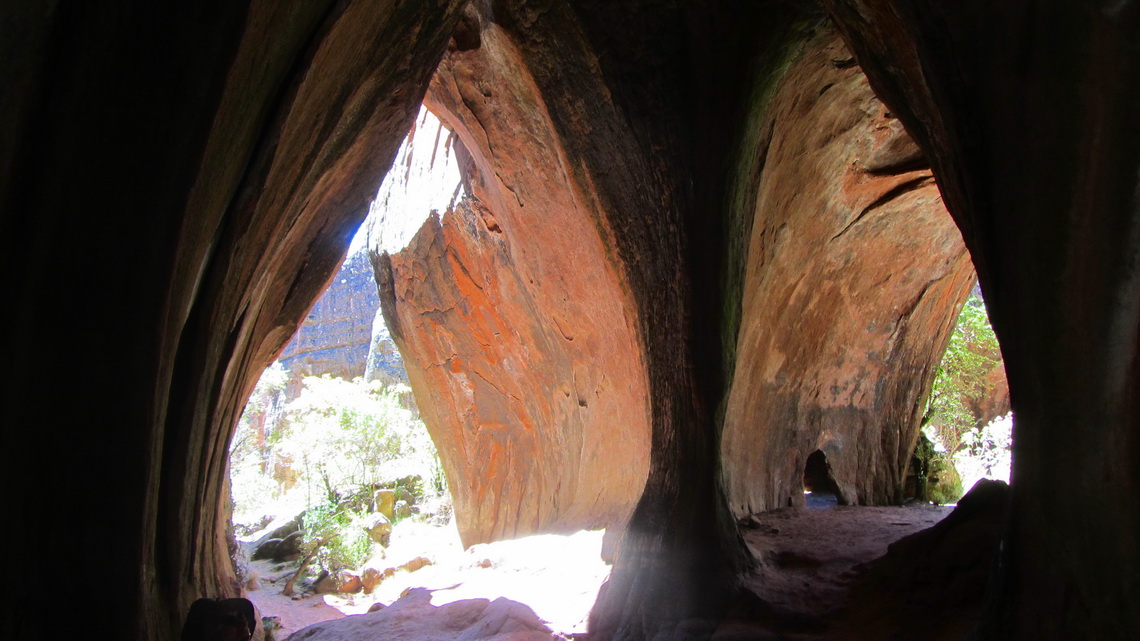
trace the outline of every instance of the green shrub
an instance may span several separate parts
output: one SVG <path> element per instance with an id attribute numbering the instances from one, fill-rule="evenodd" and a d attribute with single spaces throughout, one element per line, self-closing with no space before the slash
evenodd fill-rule
<path id="1" fill-rule="evenodd" d="M 304 534 L 303 550 L 307 555 L 315 551 L 315 557 L 323 570 L 333 573 L 343 569 L 353 569 L 361 567 L 371 554 L 372 542 L 360 521 L 362 515 L 335 504 L 321 504 L 308 509 L 303 516 L 302 527 Z"/>
<path id="2" fill-rule="evenodd" d="M 930 464 L 928 491 L 928 497 L 931 502 L 941 505 L 956 503 L 964 493 L 960 476 L 952 462 L 944 452 L 935 452 Z"/>

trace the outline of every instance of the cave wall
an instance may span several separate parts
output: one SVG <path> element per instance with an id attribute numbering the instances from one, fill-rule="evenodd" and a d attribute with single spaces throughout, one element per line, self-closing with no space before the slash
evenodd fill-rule
<path id="1" fill-rule="evenodd" d="M 1129 639 L 1140 630 L 1140 512 L 1136 490 L 1140 485 L 1140 135 L 1140 10 L 1135 3 L 1100 4 L 1073 2 L 956 3 L 828 0 L 827 5 L 880 97 L 904 123 L 929 158 L 947 204 L 973 256 L 993 327 L 1001 343 L 1014 417 L 1011 511 L 979 639 Z"/>
<path id="2" fill-rule="evenodd" d="M 349 238 L 413 117 L 459 14 L 459 3 L 205 2 L 170 9 L 142 2 L 5 5 L 0 36 L 5 45 L 4 86 L 19 90 L 4 102 L 0 247 L 9 267 L 2 275 L 8 313 L 3 352 L 14 376 L 4 379 L 0 443 L 6 487 L 35 486 L 11 495 L 3 535 L 6 548 L 19 551 L 9 568 L 25 580 L 0 606 L 0 637 L 42 640 L 92 634 L 108 638 L 175 639 L 188 604 L 197 597 L 236 594 L 224 533 L 225 457 L 233 425 L 260 371 L 279 352 L 342 259 Z M 98 583 L 101 597 L 74 600 L 63 618 L 48 598 L 66 575 Z M 54 380 L 79 362 L 90 374 L 67 390 L 65 413 Z M 400 48 L 376 47 L 396 40 Z M 58 471 L 43 476 L 42 464 Z"/>
<path id="3" fill-rule="evenodd" d="M 732 385 L 726 404 L 721 456 L 729 502 L 737 517 L 779 507 L 804 504 L 802 477 L 807 457 L 818 448 L 825 453 L 845 504 L 898 503 L 933 377 L 962 304 L 974 283 L 974 270 L 957 229 L 945 209 L 927 162 L 901 125 L 874 96 L 865 77 L 834 30 L 822 30 L 789 65 L 762 115 L 764 167 L 759 176 L 743 289 L 741 322 Z"/>

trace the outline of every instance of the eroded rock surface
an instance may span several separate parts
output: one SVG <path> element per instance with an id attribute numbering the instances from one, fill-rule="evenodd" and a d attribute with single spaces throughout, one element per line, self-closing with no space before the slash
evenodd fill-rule
<path id="1" fill-rule="evenodd" d="M 517 263 L 511 241 L 480 201 L 465 200 L 441 219 L 433 214 L 405 250 L 382 261 L 396 315 L 388 320 L 407 361 L 407 370 L 425 422 L 435 441 L 447 474 L 460 533 L 465 545 L 536 533 L 622 525 L 639 495 L 648 454 L 644 399 L 635 385 L 641 380 L 629 364 L 638 354 L 634 345 L 614 346 L 609 337 L 584 331 L 580 318 L 563 326 L 550 317 Z M 613 349 L 613 359 L 602 358 L 602 349 Z"/>
<path id="2" fill-rule="evenodd" d="M 278 359 L 293 375 L 316 376 L 328 374 L 350 380 L 364 375 L 373 345 L 373 321 L 379 309 L 379 302 L 372 270 L 366 253 L 361 251 L 348 256 L 324 292 L 314 305 Z M 382 353 L 385 347 L 382 341 L 377 341 L 376 350 Z"/>
<path id="3" fill-rule="evenodd" d="M 391 293 L 384 307 L 393 336 L 403 353 L 421 412 L 445 463 L 461 536 L 466 545 L 526 534 L 606 527 L 620 531 L 641 494 L 649 464 L 650 428 L 646 373 L 634 309 L 621 265 L 615 261 L 604 215 L 589 187 L 568 165 L 562 141 L 513 42 L 497 24 L 478 25 L 479 48 L 450 51 L 433 80 L 426 103 L 459 137 L 465 184 L 472 196 L 450 212 L 427 221 L 408 248 L 381 262 L 380 286 Z"/>
<path id="4" fill-rule="evenodd" d="M 802 478 L 807 457 L 818 448 L 825 454 L 843 501 L 852 504 L 885 504 L 898 501 L 921 420 L 922 405 L 960 308 L 975 280 L 973 269 L 957 228 L 946 211 L 924 155 L 874 94 L 837 34 L 825 31 L 787 71 L 763 120 L 768 136 L 748 252 L 736 366 L 726 412 L 722 450 L 729 501 L 738 516 L 804 502 Z"/>

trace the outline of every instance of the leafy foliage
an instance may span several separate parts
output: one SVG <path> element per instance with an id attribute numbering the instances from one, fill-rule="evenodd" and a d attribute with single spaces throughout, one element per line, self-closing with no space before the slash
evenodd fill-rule
<path id="1" fill-rule="evenodd" d="M 341 379 L 329 376 L 303 378 L 297 396 L 287 402 L 288 373 L 276 366 L 267 369 L 254 391 L 236 431 L 230 457 L 235 515 L 261 516 L 272 499 L 289 498 L 294 512 L 327 504 L 336 505 L 343 498 L 377 485 L 394 485 L 397 479 L 415 475 L 433 480 L 433 489 L 442 494 L 442 471 L 435 448 L 422 422 L 399 401 L 411 391 L 404 385 Z"/>
<path id="2" fill-rule="evenodd" d="M 302 525 L 304 536 L 303 550 L 306 555 L 313 554 L 324 570 L 331 573 L 344 569 L 360 567 L 369 557 L 372 547 L 372 542 L 361 522 L 361 515 L 351 511 L 342 504 L 324 503 L 309 508 L 304 514 Z"/>
<path id="3" fill-rule="evenodd" d="M 916 471 L 921 478 L 919 492 L 920 497 L 939 503 L 953 503 L 979 478 L 986 476 L 1008 477 L 1010 450 L 1010 419 L 999 419 L 988 425 L 984 424 L 975 409 L 976 403 L 986 395 L 991 374 L 994 370 L 1003 367 L 999 345 L 981 297 L 975 294 L 966 301 L 939 367 L 923 421 L 923 437 L 915 451 Z"/>
<path id="4" fill-rule="evenodd" d="M 1000 350 L 982 299 L 975 294 L 968 299 L 962 310 L 936 375 L 923 424 L 924 431 L 935 443 L 940 444 L 951 457 L 965 447 L 970 447 L 978 441 L 973 435 L 983 427 L 973 410 L 972 400 L 982 398 L 987 391 L 987 379 L 991 371 L 1002 366 Z"/>

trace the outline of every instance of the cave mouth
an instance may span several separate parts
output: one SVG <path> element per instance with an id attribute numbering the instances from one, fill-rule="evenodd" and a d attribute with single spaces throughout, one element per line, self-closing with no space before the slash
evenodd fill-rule
<path id="1" fill-rule="evenodd" d="M 808 507 L 842 504 L 838 486 L 831 473 L 831 468 L 823 451 L 818 449 L 809 455 L 804 465 L 803 480 L 804 491 L 808 498 Z"/>
<path id="2" fill-rule="evenodd" d="M 529 606 L 561 634 L 585 634 L 586 617 L 610 565 L 603 552 L 605 530 L 582 530 L 501 540 L 464 548 L 456 527 L 453 503 L 443 464 L 416 405 L 402 357 L 381 312 L 373 261 L 380 252 L 395 254 L 409 245 L 431 215 L 447 216 L 467 193 L 461 172 L 461 144 L 456 133 L 427 108 L 422 107 L 347 249 L 347 256 L 276 361 L 264 370 L 236 426 L 229 456 L 230 528 L 240 558 L 236 572 L 246 584 L 246 596 L 266 615 L 280 619 L 279 635 L 297 632 L 303 624 L 365 612 L 376 603 L 388 606 L 414 587 L 451 590 L 469 582 L 472 587 L 435 596 L 436 605 L 458 599 L 505 595 Z M 319 614 L 309 613 L 312 598 L 325 601 Z"/>

